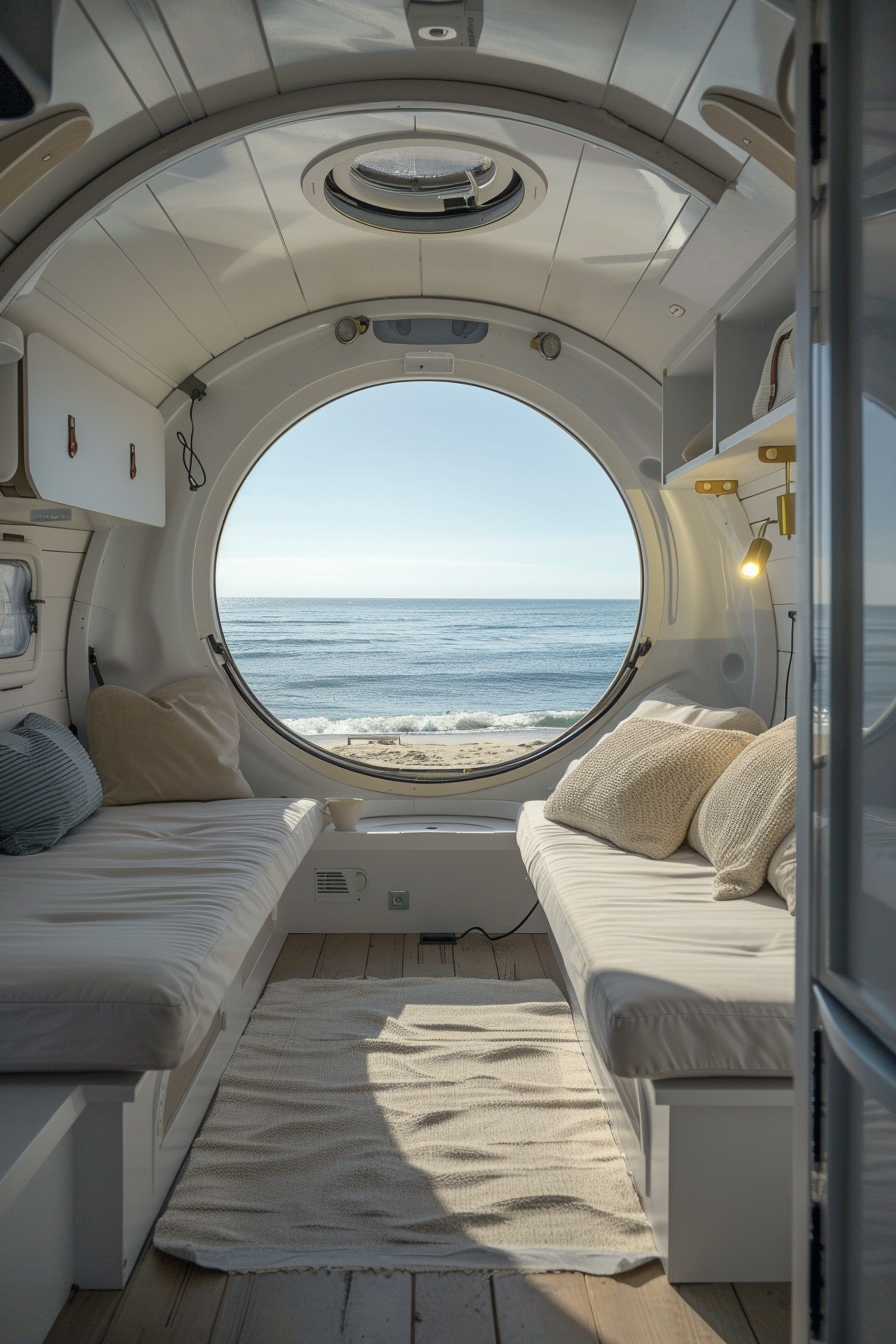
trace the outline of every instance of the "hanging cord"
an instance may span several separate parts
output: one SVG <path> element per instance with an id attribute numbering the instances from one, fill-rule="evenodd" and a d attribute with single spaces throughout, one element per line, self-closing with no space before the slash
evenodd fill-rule
<path id="1" fill-rule="evenodd" d="M 791 623 L 791 633 L 789 655 L 785 684 L 784 709 L 784 719 L 786 720 L 788 716 L 789 692 L 791 673 L 794 656 L 795 626 L 797 617 L 797 610 L 789 610 L 787 613 Z"/>
<path id="2" fill-rule="evenodd" d="M 182 459 L 191 492 L 197 491 L 206 484 L 207 478 L 205 470 L 193 447 L 193 441 L 195 429 L 194 420 L 194 409 L 196 401 L 202 399 L 203 394 L 194 390 L 190 394 L 190 406 L 189 410 L 190 426 L 189 442 L 181 430 L 177 432 L 177 439 L 182 448 Z M 201 474 L 201 480 L 194 475 L 194 463 Z"/>

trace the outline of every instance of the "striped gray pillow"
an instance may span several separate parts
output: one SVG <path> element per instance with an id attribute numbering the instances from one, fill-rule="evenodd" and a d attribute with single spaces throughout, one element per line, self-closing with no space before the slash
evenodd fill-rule
<path id="1" fill-rule="evenodd" d="M 49 849 L 68 831 L 91 815 L 102 803 L 101 783 L 88 754 L 69 729 L 42 715 L 30 714 L 12 730 L 0 734 L 0 852 L 12 855 L 29 855 Z"/>

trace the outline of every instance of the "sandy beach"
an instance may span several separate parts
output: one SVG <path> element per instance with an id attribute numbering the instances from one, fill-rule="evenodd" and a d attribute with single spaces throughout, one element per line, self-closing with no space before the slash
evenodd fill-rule
<path id="1" fill-rule="evenodd" d="M 463 770 L 478 769 L 524 756 L 549 744 L 558 735 L 550 733 L 508 733 L 497 734 L 400 734 L 400 742 L 353 741 L 348 745 L 345 738 L 308 738 L 334 754 L 359 762 L 388 768 L 448 770 Z"/>

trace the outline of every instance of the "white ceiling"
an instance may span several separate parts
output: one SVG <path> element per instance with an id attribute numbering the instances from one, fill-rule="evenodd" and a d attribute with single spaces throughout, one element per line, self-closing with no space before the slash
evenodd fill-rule
<path id="1" fill-rule="evenodd" d="M 677 186 L 621 157 L 563 132 L 492 115 L 417 112 L 417 131 L 460 133 L 515 149 L 537 162 L 548 181 L 548 196 L 534 212 L 493 229 L 423 240 L 345 225 L 312 209 L 301 192 L 301 169 L 317 154 L 346 140 L 414 130 L 414 114 L 398 112 L 337 115 L 255 133 L 195 155 L 132 190 L 78 232 L 53 258 L 33 291 L 8 310 L 26 330 L 42 330 L 156 404 L 189 373 L 248 336 L 308 311 L 375 298 L 423 295 L 493 300 L 581 328 L 659 375 L 666 354 L 742 271 L 777 238 L 793 217 L 793 193 L 705 126 L 696 107 L 703 88 L 720 84 L 772 102 L 777 64 L 791 24 L 763 0 L 487 0 L 480 51 L 416 52 L 398 0 L 61 0 L 52 110 L 76 103 L 88 107 L 97 127 L 88 145 L 42 180 L 0 217 L 0 248 L 5 254 L 60 202 L 97 173 L 160 136 L 220 110 L 301 87 L 368 78 L 427 76 L 509 84 L 602 107 L 737 183 L 709 213 Z M 691 242 L 678 263 L 679 289 L 661 283 L 690 236 Z M 681 320 L 668 312 L 676 302 L 688 310 Z"/>

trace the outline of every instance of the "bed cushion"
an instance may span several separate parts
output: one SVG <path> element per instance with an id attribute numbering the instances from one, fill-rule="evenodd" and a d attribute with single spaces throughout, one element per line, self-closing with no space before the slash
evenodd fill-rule
<path id="1" fill-rule="evenodd" d="M 314 800 L 253 799 L 205 803 L 160 804 L 102 809 L 45 854 L 0 860 L 0 1071 L 77 1069 L 164 1069 L 174 1067 L 194 1053 L 248 950 L 321 827 L 320 809 Z"/>
<path id="2" fill-rule="evenodd" d="M 605 841 L 545 820 L 542 802 L 525 804 L 518 825 L 518 843 L 595 1043 L 610 1070 L 623 1077 L 786 1076 L 792 1075 L 794 924 L 783 901 L 768 887 L 741 901 L 720 903 L 713 899 L 714 869 L 708 861 L 685 846 L 665 860 L 651 860 L 620 851 Z"/>
<path id="3" fill-rule="evenodd" d="M 101 782 L 87 753 L 70 729 L 47 717 L 33 713 L 28 715 L 15 728 L 0 734 L 0 852 L 11 855 L 31 855 L 49 849 L 67 832 L 90 816 L 100 805 L 102 798 Z"/>

